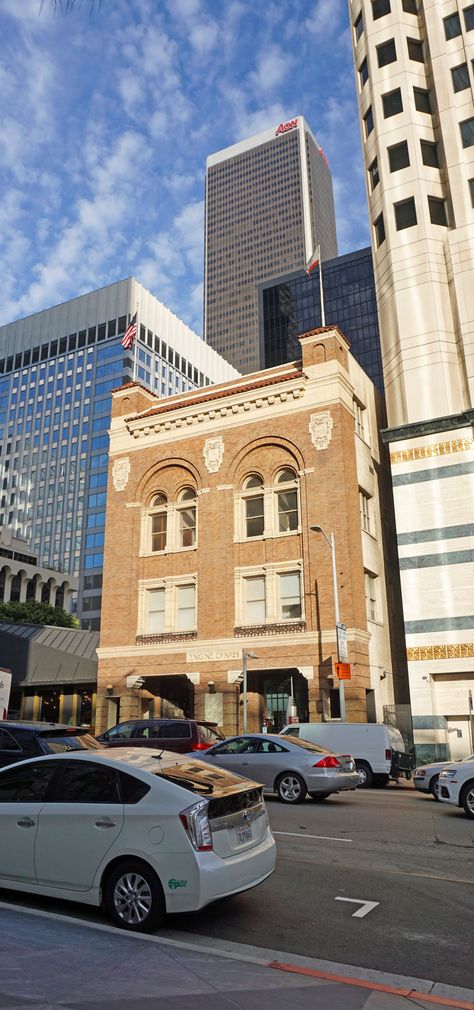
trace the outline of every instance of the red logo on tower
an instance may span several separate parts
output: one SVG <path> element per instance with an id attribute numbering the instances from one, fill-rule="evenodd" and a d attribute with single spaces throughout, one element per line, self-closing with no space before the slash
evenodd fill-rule
<path id="1" fill-rule="evenodd" d="M 294 119 L 285 123 L 281 123 L 278 127 L 275 133 L 276 136 L 287 132 L 297 127 L 298 123 L 298 119 Z"/>

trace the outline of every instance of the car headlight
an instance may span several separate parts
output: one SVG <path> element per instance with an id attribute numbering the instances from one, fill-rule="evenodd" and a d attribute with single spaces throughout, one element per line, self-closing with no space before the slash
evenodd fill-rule
<path id="1" fill-rule="evenodd" d="M 447 769 L 440 772 L 440 778 L 445 778 L 443 779 L 452 778 L 456 773 L 456 769 Z"/>
<path id="2" fill-rule="evenodd" d="M 417 777 L 423 777 L 426 775 L 426 771 L 423 769 L 415 769 L 414 774 Z"/>

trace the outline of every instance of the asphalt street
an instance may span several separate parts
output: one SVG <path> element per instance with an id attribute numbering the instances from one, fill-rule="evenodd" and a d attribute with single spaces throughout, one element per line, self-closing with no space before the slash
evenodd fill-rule
<path id="1" fill-rule="evenodd" d="M 459 811 L 417 793 L 406 785 L 382 790 L 365 790 L 334 796 L 322 804 L 308 800 L 293 808 L 270 799 L 267 806 L 278 849 L 277 869 L 270 879 L 254 890 L 216 904 L 199 913 L 169 917 L 166 934 L 172 937 L 191 933 L 384 971 L 432 979 L 454 985 L 474 988 L 474 824 Z M 29 898 L 5 891 L 0 895 L 5 900 L 57 912 L 103 922 L 100 912 L 82 906 Z M 355 901 L 372 903 L 371 908 Z"/>

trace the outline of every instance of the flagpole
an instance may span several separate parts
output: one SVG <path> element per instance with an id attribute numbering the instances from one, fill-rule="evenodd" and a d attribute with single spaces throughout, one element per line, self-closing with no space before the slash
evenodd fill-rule
<path id="1" fill-rule="evenodd" d="M 322 266 L 320 245 L 318 242 L 319 275 L 320 291 L 321 313 L 321 324 L 324 328 L 326 325 L 326 318 L 325 311 L 324 294 L 323 285 Z"/>

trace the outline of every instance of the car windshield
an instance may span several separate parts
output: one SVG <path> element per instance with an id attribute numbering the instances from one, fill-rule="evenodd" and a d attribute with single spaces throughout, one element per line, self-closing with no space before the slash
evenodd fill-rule
<path id="1" fill-rule="evenodd" d="M 321 753 L 333 753 L 329 748 L 321 746 L 303 739 L 291 736 L 290 740 L 287 741 L 294 745 L 306 751 Z M 284 738 L 279 737 L 279 742 Z"/>
<path id="2" fill-rule="evenodd" d="M 40 733 L 39 738 L 44 750 L 48 753 L 61 753 L 70 751 L 85 750 L 101 750 L 105 747 L 89 733 L 78 734 L 65 732 L 57 733 Z"/>

